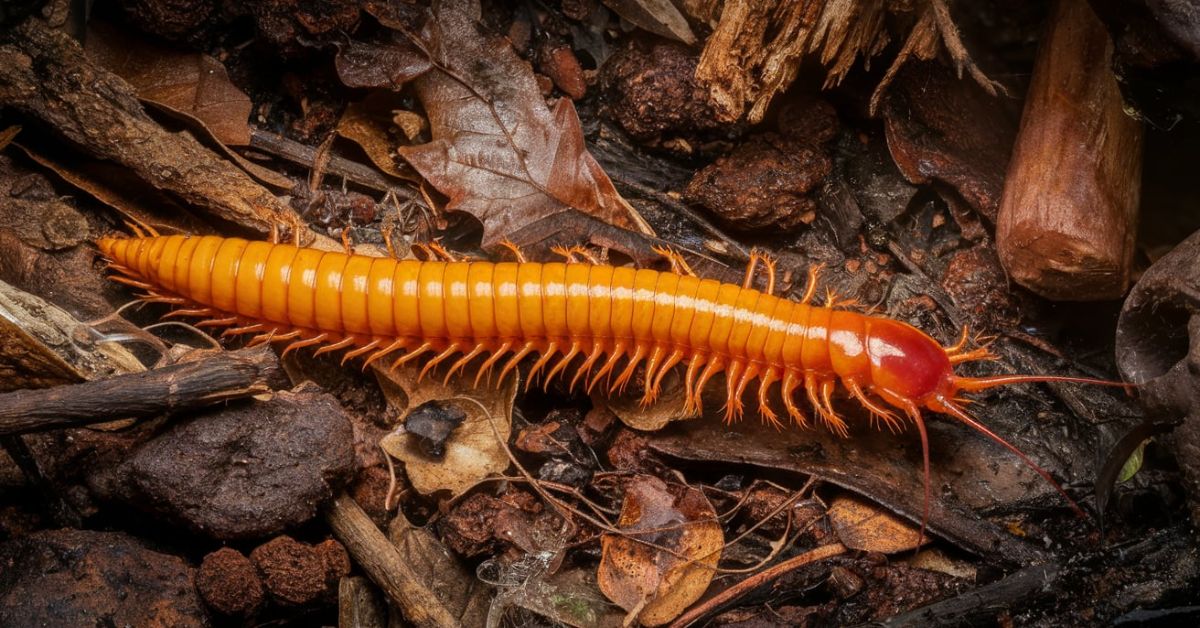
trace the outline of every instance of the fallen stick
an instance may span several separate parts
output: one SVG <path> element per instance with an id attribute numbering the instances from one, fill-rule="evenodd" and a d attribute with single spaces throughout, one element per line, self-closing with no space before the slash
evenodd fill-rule
<path id="1" fill-rule="evenodd" d="M 1052 12 L 1047 32 L 1040 47 L 1006 181 L 997 222 L 997 244 L 1002 263 L 1016 282 L 1047 298 L 1066 300 L 1093 300 L 1115 298 L 1125 293 L 1130 281 L 1141 181 L 1142 125 L 1125 113 L 1122 97 L 1111 67 L 1113 46 L 1102 23 L 1084 0 L 1060 0 Z"/>
<path id="2" fill-rule="evenodd" d="M 426 583 L 403 558 L 396 548 L 351 497 L 344 493 L 335 498 L 326 508 L 325 517 L 335 536 L 347 549 L 355 561 L 401 610 L 408 621 L 421 628 L 447 628 L 461 626 L 461 622 L 442 603 Z"/>
<path id="3" fill-rule="evenodd" d="M 0 395 L 0 436 L 101 423 L 117 419 L 147 417 L 183 409 L 188 409 L 269 392 L 268 381 L 280 371 L 278 360 L 267 346 L 217 354 L 207 358 L 131 374 L 44 389 L 16 391 Z"/>

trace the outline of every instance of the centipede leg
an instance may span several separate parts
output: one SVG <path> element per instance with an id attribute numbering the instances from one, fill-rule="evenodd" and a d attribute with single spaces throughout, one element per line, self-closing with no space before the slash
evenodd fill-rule
<path id="1" fill-rule="evenodd" d="M 630 358 L 625 368 L 616 379 L 612 388 L 616 390 L 622 394 L 628 382 L 634 373 L 638 365 L 646 356 L 646 346 L 642 343 L 637 343 L 634 353 Z"/>
<path id="2" fill-rule="evenodd" d="M 356 338 L 352 336 L 346 336 L 340 341 L 327 345 L 316 350 L 313 355 L 316 356 L 346 348 L 356 344 Z"/>
<path id="3" fill-rule="evenodd" d="M 488 375 L 497 362 L 512 348 L 512 342 L 505 342 L 489 356 L 481 366 L 475 378 L 473 386 L 477 388 L 484 377 Z"/>
<path id="4" fill-rule="evenodd" d="M 653 352 L 650 352 L 650 357 L 646 362 L 646 384 L 643 385 L 642 396 L 642 407 L 649 406 L 660 392 L 654 386 L 655 378 L 659 376 L 659 370 L 662 365 L 662 354 L 666 353 L 666 348 L 656 345 Z"/>
<path id="5" fill-rule="evenodd" d="M 498 378 L 498 385 L 502 384 L 509 372 L 513 371 L 516 367 L 524 358 L 535 350 L 535 345 L 531 342 L 527 342 L 517 353 L 512 356 L 502 369 Z"/>
<path id="6" fill-rule="evenodd" d="M 803 305 L 810 304 L 816 292 L 819 282 L 819 276 L 823 269 L 824 264 L 815 264 L 809 268 L 805 290 L 799 302 Z"/>
<path id="7" fill-rule="evenodd" d="M 764 421 L 776 428 L 778 430 L 782 429 L 782 425 L 777 415 L 770 406 L 768 395 L 769 388 L 774 382 L 779 381 L 777 370 L 773 367 L 768 369 L 763 373 L 758 390 L 758 398 L 759 412 Z"/>
<path id="8" fill-rule="evenodd" d="M 354 251 L 353 243 L 350 236 L 351 234 L 352 227 L 346 225 L 343 229 L 340 235 L 341 241 L 346 255 L 352 255 Z"/>
<path id="9" fill-rule="evenodd" d="M 574 247 L 566 247 L 559 245 L 551 247 L 551 252 L 564 258 L 567 263 L 578 263 L 579 261 L 575 252 Z"/>
<path id="10" fill-rule="evenodd" d="M 572 360 L 580 353 L 580 345 L 579 341 L 575 341 L 559 361 L 546 375 L 543 386 L 543 390 L 547 389 L 552 379 L 567 367 Z"/>
<path id="11" fill-rule="evenodd" d="M 572 391 L 580 379 L 582 378 L 586 383 L 590 377 L 591 371 L 595 364 L 604 354 L 604 346 L 603 342 L 597 340 L 593 340 L 591 349 L 587 352 L 587 356 L 583 363 L 579 366 L 568 387 Z"/>
<path id="12" fill-rule="evenodd" d="M 452 365 L 448 370 L 443 381 L 443 385 L 446 385 L 454 374 L 465 367 L 471 361 L 484 352 L 485 348 L 483 344 L 479 342 L 471 351 L 467 353 Z"/>
<path id="13" fill-rule="evenodd" d="M 711 356 L 704 369 L 697 378 L 694 399 L 694 409 L 698 412 L 702 412 L 702 392 L 708 381 L 717 374 L 724 370 L 725 366 L 723 359 L 719 356 Z"/>
<path id="14" fill-rule="evenodd" d="M 372 352 L 382 344 L 382 339 L 376 338 L 370 342 L 363 346 L 348 352 L 344 354 L 339 364 L 343 365 L 350 360 L 366 354 Z"/>
<path id="15" fill-rule="evenodd" d="M 461 261 L 459 257 L 446 249 L 437 241 L 428 243 L 428 249 L 442 261 L 451 262 Z"/>
<path id="16" fill-rule="evenodd" d="M 892 433 L 899 433 L 902 429 L 902 424 L 899 419 L 894 413 L 873 401 L 867 396 L 857 382 L 850 380 L 843 380 L 843 384 L 850 393 L 852 397 L 860 403 L 871 413 L 873 417 L 877 417 L 884 422 Z"/>
<path id="17" fill-rule="evenodd" d="M 749 363 L 739 376 L 734 376 L 731 370 L 730 375 L 731 381 L 736 379 L 736 385 L 732 395 L 735 411 L 735 419 L 740 419 L 744 411 L 744 407 L 742 402 L 742 398 L 749 383 L 758 377 L 759 373 L 759 367 L 753 363 Z"/>
<path id="18" fill-rule="evenodd" d="M 281 358 L 285 356 L 290 352 L 303 348 L 321 343 L 328 339 L 329 334 L 325 333 L 321 333 L 311 338 L 298 340 L 288 345 L 281 354 Z"/>
<path id="19" fill-rule="evenodd" d="M 685 411 L 694 411 L 699 412 L 699 391 L 695 385 L 697 378 L 707 361 L 707 355 L 702 353 L 698 353 L 690 360 L 686 370 L 684 384 L 686 394 L 685 405 Z"/>
<path id="20" fill-rule="evenodd" d="M 408 343 L 407 339 L 403 338 L 396 338 L 386 347 L 377 350 L 366 358 L 362 367 L 364 371 L 374 362 L 384 357 L 389 354 L 406 347 Z"/>
<path id="21" fill-rule="evenodd" d="M 417 383 L 421 382 L 426 374 L 442 362 L 460 351 L 460 345 L 456 342 L 452 342 L 448 347 L 429 361 L 420 371 L 417 378 Z"/>
<path id="22" fill-rule="evenodd" d="M 557 352 L 558 345 L 556 341 L 551 341 L 545 350 L 541 352 L 541 356 L 534 364 L 530 371 L 526 382 L 525 389 L 527 391 L 539 372 L 545 367 Z M 548 388 L 548 380 L 546 384 Z"/>
<path id="23" fill-rule="evenodd" d="M 830 429 L 844 438 L 848 436 L 848 429 L 844 420 L 837 414 L 832 405 L 832 395 L 837 385 L 832 378 L 821 381 L 821 386 L 820 393 L 823 406 L 826 412 L 825 416 L 827 420 Z"/>
<path id="24" fill-rule="evenodd" d="M 597 373 L 588 382 L 586 391 L 589 395 L 596 383 L 602 378 L 610 374 L 624 354 L 625 350 L 624 342 L 618 341 L 614 346 L 611 352 L 608 359 Z"/>
<path id="25" fill-rule="evenodd" d="M 393 371 L 405 364 L 415 359 L 433 348 L 432 343 L 428 342 L 425 342 L 417 348 L 408 352 L 394 361 L 389 368 L 389 371 Z"/>
<path id="26" fill-rule="evenodd" d="M 697 276 L 684 257 L 676 251 L 666 246 L 655 246 L 651 249 L 659 255 L 665 258 L 670 265 L 671 270 L 674 274 L 695 277 Z"/>
<path id="27" fill-rule="evenodd" d="M 797 371 L 789 369 L 785 371 L 781 385 L 781 394 L 785 408 L 791 418 L 798 426 L 803 428 L 808 426 L 808 418 L 804 413 L 795 403 L 794 392 L 802 384 L 802 379 Z"/>
<path id="28" fill-rule="evenodd" d="M 767 281 L 766 294 L 773 294 L 776 280 L 776 263 L 772 257 L 757 249 L 751 251 L 742 286 L 744 290 L 751 288 L 757 265 L 761 261 L 766 269 L 767 275 Z"/>
<path id="29" fill-rule="evenodd" d="M 528 261 L 522 250 L 514 243 L 506 238 L 498 242 L 499 245 L 511 251 L 518 263 L 525 263 Z"/>
<path id="30" fill-rule="evenodd" d="M 659 368 L 657 374 L 655 375 L 653 384 L 649 390 L 652 395 L 651 402 L 657 398 L 665 375 L 673 368 L 682 361 L 685 352 L 681 349 L 675 349 L 666 359 Z"/>
<path id="31" fill-rule="evenodd" d="M 907 401 L 904 405 L 904 411 L 917 427 L 921 440 L 923 460 L 923 487 L 924 491 L 922 520 L 917 543 L 917 547 L 922 546 L 931 508 L 931 468 L 928 433 L 921 412 L 913 402 Z"/>

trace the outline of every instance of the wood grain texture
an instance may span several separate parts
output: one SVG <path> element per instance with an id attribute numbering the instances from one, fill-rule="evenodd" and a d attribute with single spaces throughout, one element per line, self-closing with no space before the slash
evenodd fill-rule
<path id="1" fill-rule="evenodd" d="M 1139 203 L 1142 155 L 1142 125 L 1127 115 L 1111 65 L 1112 45 L 1104 27 L 1084 0 L 1062 0 L 1056 5 L 1039 52 L 1005 186 L 997 224 L 997 239 L 1001 260 L 1015 281 L 1047 298 L 1066 300 L 1094 300 L 1120 297 L 1128 287 Z"/>
<path id="2" fill-rule="evenodd" d="M 260 347 L 218 354 L 208 358 L 111 378 L 36 390 L 21 390 L 0 395 L 0 435 L 18 434 L 64 427 L 75 427 L 125 418 L 151 416 L 180 409 L 193 408 L 269 392 L 268 380 L 280 371 L 278 361 L 269 349 Z"/>

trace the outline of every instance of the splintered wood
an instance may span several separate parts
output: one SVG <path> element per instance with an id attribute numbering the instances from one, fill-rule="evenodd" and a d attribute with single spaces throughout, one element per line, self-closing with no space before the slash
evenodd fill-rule
<path id="1" fill-rule="evenodd" d="M 707 42 L 696 71 L 696 78 L 709 87 L 710 97 L 722 122 L 734 123 L 745 113 L 750 123 L 760 122 L 773 98 L 791 85 L 805 56 L 814 55 L 826 69 L 825 89 L 839 84 L 860 57 L 867 61 L 881 53 L 893 38 L 887 28 L 888 16 L 897 16 L 911 25 L 904 36 L 904 44 L 872 98 L 872 112 L 891 79 L 908 58 L 931 59 L 944 49 L 961 75 L 964 71 L 993 94 L 999 88 L 975 66 L 962 43 L 945 0 L 917 0 L 913 2 L 885 3 L 869 0 L 728 0 L 720 11 L 720 19 Z M 717 11 L 715 2 L 689 2 L 683 8 L 700 21 L 711 20 Z"/>

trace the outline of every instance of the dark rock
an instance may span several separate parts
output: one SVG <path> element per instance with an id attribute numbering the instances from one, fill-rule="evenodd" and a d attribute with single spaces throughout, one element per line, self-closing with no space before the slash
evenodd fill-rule
<path id="1" fill-rule="evenodd" d="M 466 413 L 459 406 L 438 401 L 429 401 L 415 408 L 407 417 L 404 424 L 405 431 L 417 437 L 418 444 L 422 452 L 431 457 L 439 459 L 445 455 L 444 446 L 451 433 L 466 420 Z"/>
<path id="2" fill-rule="evenodd" d="M 243 617 L 251 615 L 261 606 L 264 599 L 264 591 L 262 583 L 254 566 L 246 556 L 231 548 L 223 548 L 207 555 L 203 560 L 196 576 L 196 588 L 207 605 L 212 609 L 224 615 Z"/>
<path id="3" fill-rule="evenodd" d="M 350 477 L 354 464 L 351 424 L 342 409 L 329 394 L 301 390 L 277 393 L 271 401 L 240 404 L 205 413 L 176 425 L 144 445 L 116 471 L 123 482 L 119 495 L 133 505 L 163 514 L 194 530 L 224 540 L 252 538 L 270 535 L 314 517 L 321 503 L 331 497 Z"/>
<path id="4" fill-rule="evenodd" d="M 137 540 L 122 533 L 75 530 L 40 531 L 0 545 L 0 626 L 203 626 L 208 623 L 195 588 L 193 569 L 181 558 L 151 550 Z"/>
<path id="5" fill-rule="evenodd" d="M 288 536 L 280 536 L 250 552 L 250 559 L 258 570 L 272 598 L 285 605 L 298 606 L 306 605 L 333 595 L 339 578 L 349 573 L 349 559 L 344 549 L 333 540 L 314 546 L 299 542 Z"/>
<path id="6" fill-rule="evenodd" d="M 753 137 L 696 174 L 685 190 L 684 197 L 687 202 L 703 206 L 728 227 L 741 231 L 790 231 L 803 224 L 810 224 L 816 217 L 817 203 L 810 195 L 831 171 L 832 162 L 822 149 L 815 144 L 776 133 L 768 133 Z"/>
<path id="7" fill-rule="evenodd" d="M 716 118 L 715 111 L 709 100 L 707 89 L 694 80 L 698 54 L 682 44 L 660 40 L 647 41 L 634 39 L 608 59 L 601 71 L 601 83 L 606 95 L 606 114 L 637 140 L 648 141 L 665 134 L 676 135 L 715 130 L 723 126 Z"/>

